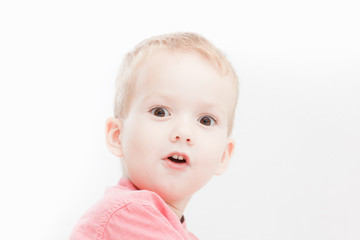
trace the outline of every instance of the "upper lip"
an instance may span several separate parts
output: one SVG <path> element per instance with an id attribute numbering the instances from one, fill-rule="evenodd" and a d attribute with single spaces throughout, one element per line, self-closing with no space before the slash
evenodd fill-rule
<path id="1" fill-rule="evenodd" d="M 190 160 L 189 156 L 185 153 L 179 152 L 172 152 L 170 153 L 163 158 L 163 160 L 168 159 L 170 157 L 177 155 L 178 157 L 182 157 L 186 162 L 188 165 L 190 161 Z"/>

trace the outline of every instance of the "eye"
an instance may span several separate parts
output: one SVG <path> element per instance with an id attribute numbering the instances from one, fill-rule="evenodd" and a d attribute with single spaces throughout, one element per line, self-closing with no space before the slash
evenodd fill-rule
<path id="1" fill-rule="evenodd" d="M 170 116 L 170 114 L 165 108 L 159 107 L 158 107 L 151 109 L 150 113 L 151 112 L 154 115 L 158 117 L 165 117 Z"/>
<path id="2" fill-rule="evenodd" d="M 206 126 L 211 126 L 215 124 L 216 124 L 216 120 L 213 117 L 209 116 L 204 116 L 202 117 L 198 120 L 201 124 L 202 124 Z"/>

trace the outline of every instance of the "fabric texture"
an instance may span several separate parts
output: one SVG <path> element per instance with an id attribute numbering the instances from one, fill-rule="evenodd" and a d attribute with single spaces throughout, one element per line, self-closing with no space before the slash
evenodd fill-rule
<path id="1" fill-rule="evenodd" d="M 111 187 L 107 189 L 104 196 L 101 200 L 82 216 L 78 223 L 74 228 L 69 240 L 114 240 L 127 239 L 166 240 L 179 239 L 190 240 L 199 239 L 187 230 L 185 222 L 181 223 L 177 216 L 157 194 L 153 192 L 145 190 L 138 190 L 127 178 L 121 178 L 117 186 Z"/>

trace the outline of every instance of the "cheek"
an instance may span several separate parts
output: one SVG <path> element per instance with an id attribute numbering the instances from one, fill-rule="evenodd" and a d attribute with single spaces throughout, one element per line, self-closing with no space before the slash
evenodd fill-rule
<path id="1" fill-rule="evenodd" d="M 127 127 L 122 139 L 123 143 L 123 156 L 122 160 L 126 170 L 126 174 L 130 177 L 136 186 L 141 187 L 142 183 L 142 178 L 147 175 L 146 171 L 147 172 L 149 168 L 148 163 L 149 165 L 148 158 L 150 154 L 151 156 L 152 147 L 146 133 L 146 128 L 142 125 L 131 124 L 126 126 Z"/>
<path id="2" fill-rule="evenodd" d="M 132 158 L 139 154 L 140 154 L 144 151 L 146 151 L 147 147 L 148 138 L 146 133 L 146 129 L 143 125 L 139 125 L 134 122 L 133 122 L 125 127 L 127 128 L 125 129 L 124 130 L 124 134 L 122 139 L 124 155 L 125 156 L 129 158 Z"/>
<path id="3" fill-rule="evenodd" d="M 201 147 L 203 153 L 203 157 L 200 158 L 201 160 L 200 164 L 206 167 L 202 167 L 202 171 L 206 174 L 211 174 L 215 171 L 223 156 L 224 151 L 226 146 L 226 138 L 225 138 L 221 136 L 216 136 L 218 137 L 206 138 L 202 140 L 203 144 L 203 147 Z M 210 140 L 213 139 L 215 140 Z"/>
<path id="4" fill-rule="evenodd" d="M 136 158 L 137 160 L 140 158 L 144 159 L 151 156 L 156 153 L 164 140 L 164 128 L 158 127 L 150 122 L 145 120 L 131 120 L 131 118 L 126 126 L 125 124 L 123 139 L 122 138 L 124 155 L 131 159 Z"/>

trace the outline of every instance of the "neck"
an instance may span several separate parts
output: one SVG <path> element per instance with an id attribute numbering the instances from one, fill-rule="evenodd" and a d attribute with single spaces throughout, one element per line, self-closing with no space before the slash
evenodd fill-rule
<path id="1" fill-rule="evenodd" d="M 170 208 L 177 216 L 179 220 L 181 219 L 183 215 L 183 211 L 179 209 L 178 209 L 170 204 L 167 204 Z"/>
<path id="2" fill-rule="evenodd" d="M 181 201 L 182 202 L 175 202 L 177 203 L 171 202 L 166 202 L 166 203 L 169 207 L 177 216 L 180 221 L 183 216 L 183 213 L 185 209 L 187 204 L 189 201 L 191 197 L 190 197 L 186 199 Z"/>

